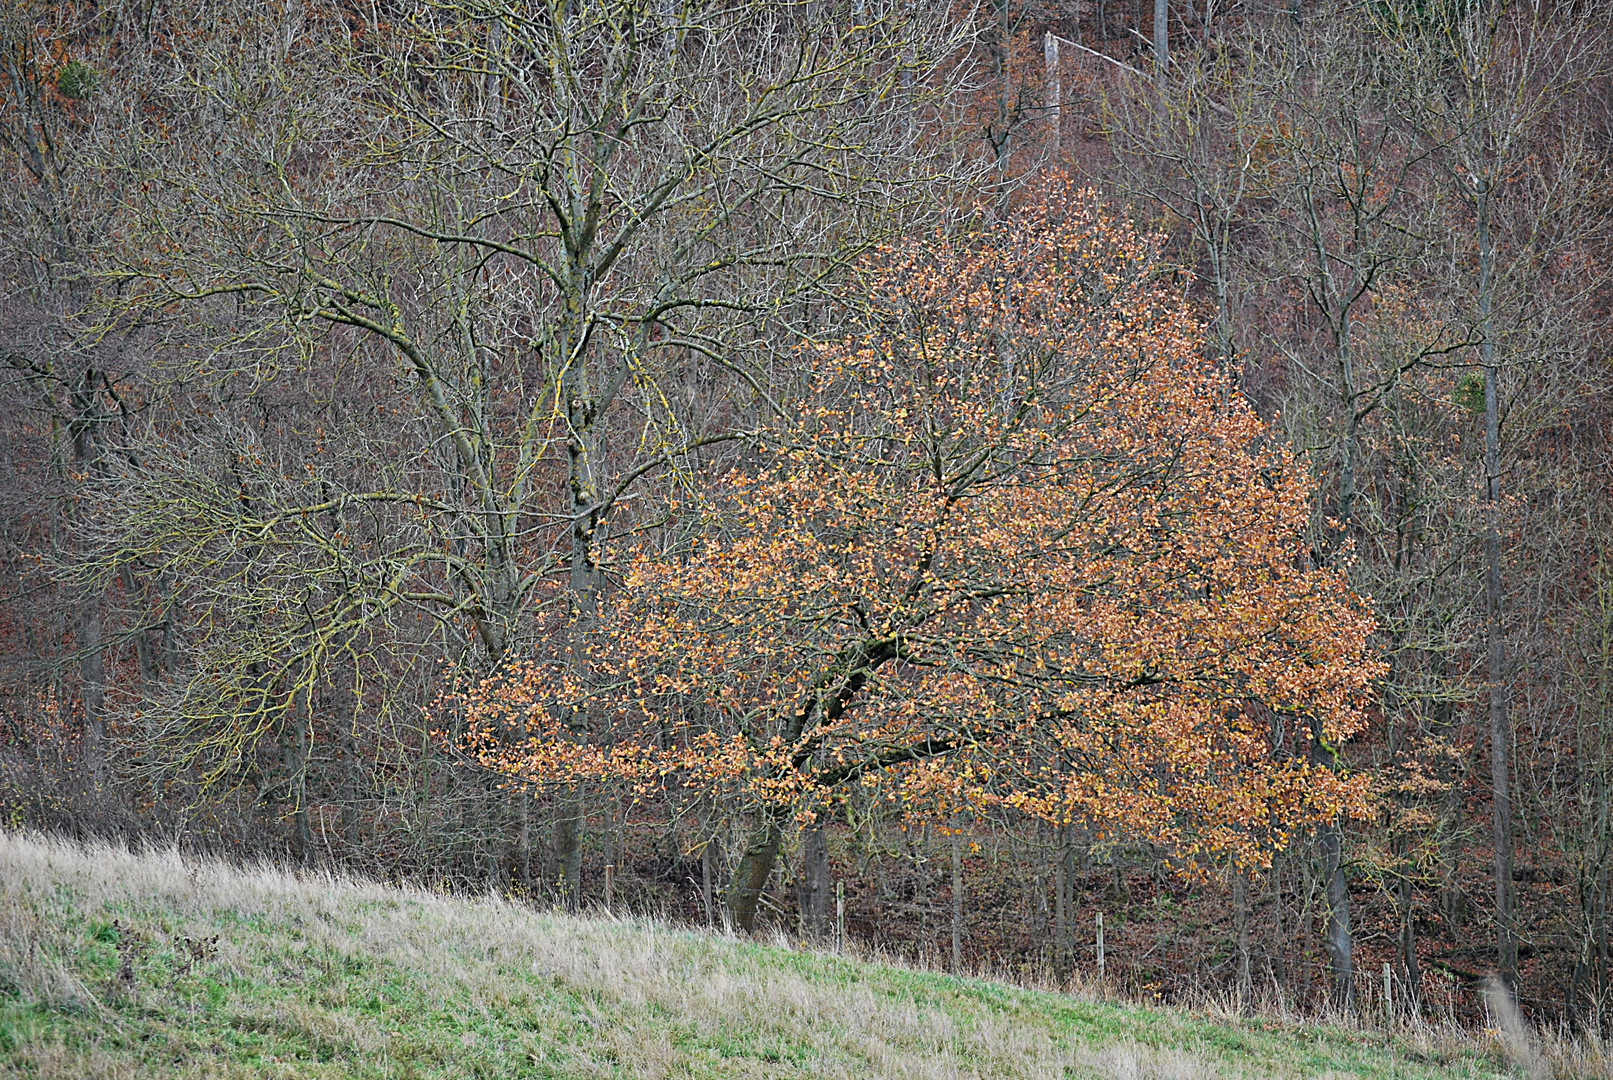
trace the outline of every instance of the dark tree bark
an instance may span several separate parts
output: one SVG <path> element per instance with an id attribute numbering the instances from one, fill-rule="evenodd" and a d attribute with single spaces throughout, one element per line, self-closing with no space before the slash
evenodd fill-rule
<path id="1" fill-rule="evenodd" d="M 558 867 L 557 885 L 562 904 L 569 910 L 575 910 L 579 902 L 582 856 L 582 804 L 579 792 L 567 791 L 561 794 L 554 825 L 555 854 Z"/>
<path id="2" fill-rule="evenodd" d="M 1246 1008 L 1251 1004 L 1253 996 L 1249 923 L 1248 870 L 1238 866 L 1233 873 L 1233 905 L 1234 927 L 1238 966 L 1238 991 L 1240 1003 Z"/>
<path id="3" fill-rule="evenodd" d="M 734 869 L 727 896 L 727 914 L 732 925 L 748 933 L 754 929 L 757 910 L 782 842 L 782 831 L 777 820 L 770 816 L 755 828 L 745 850 Z"/>
<path id="4" fill-rule="evenodd" d="M 306 866 L 313 862 L 313 845 L 307 807 L 308 725 L 308 698 L 306 689 L 294 690 L 295 703 L 287 724 L 282 727 L 281 736 L 282 765 L 285 771 L 287 790 L 286 796 L 291 812 L 292 836 L 292 852 L 298 863 Z"/>
<path id="5" fill-rule="evenodd" d="M 1399 885 L 1399 895 L 1402 923 L 1400 944 L 1410 1011 L 1415 1014 L 1420 1014 L 1422 1006 L 1420 964 L 1418 959 L 1412 884 L 1409 874 L 1402 874 Z"/>
<path id="6" fill-rule="evenodd" d="M 1342 829 L 1338 822 L 1331 822 L 1317 829 L 1317 842 L 1321 860 L 1321 878 L 1326 900 L 1323 939 L 1324 950 L 1328 958 L 1331 980 L 1331 997 L 1336 1006 L 1347 1011 L 1354 1010 L 1353 941 L 1347 877 L 1344 870 Z M 1338 768 L 1337 749 L 1326 742 L 1319 723 L 1313 721 L 1311 754 L 1314 762 L 1333 768 Z"/>
<path id="7" fill-rule="evenodd" d="M 105 689 L 102 596 L 92 595 L 80 600 L 78 615 L 78 642 L 81 689 L 84 717 L 85 759 L 92 796 L 97 802 L 101 799 L 105 786 L 105 752 L 104 699 Z"/>
<path id="8" fill-rule="evenodd" d="M 1336 824 L 1319 829 L 1319 842 L 1322 854 L 1324 880 L 1326 884 L 1326 927 L 1324 935 L 1324 948 L 1328 957 L 1332 984 L 1331 992 L 1334 1003 L 1346 1012 L 1354 1009 L 1353 941 L 1351 931 L 1348 887 L 1342 859 L 1342 832 Z"/>
<path id="9" fill-rule="evenodd" d="M 818 822 L 804 832 L 802 869 L 799 892 L 802 936 L 812 940 L 822 940 L 827 933 L 830 899 L 832 889 L 825 831 L 822 824 Z"/>

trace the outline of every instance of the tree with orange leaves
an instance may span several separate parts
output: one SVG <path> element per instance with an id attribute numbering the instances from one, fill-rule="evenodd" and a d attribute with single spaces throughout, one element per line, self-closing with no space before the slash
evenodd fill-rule
<path id="1" fill-rule="evenodd" d="M 809 818 L 854 784 L 883 784 L 916 813 L 994 806 L 1158 843 L 1188 859 L 1217 855 L 1258 863 L 1300 828 L 1364 810 L 1365 786 L 1314 761 L 1312 740 L 1331 746 L 1362 729 L 1367 691 L 1380 670 L 1366 646 L 1373 623 L 1336 571 L 1312 566 L 1301 540 L 1310 494 L 1307 478 L 1225 377 L 1200 358 L 1201 327 L 1159 278 L 1154 242 L 1105 217 L 1094 197 L 1055 175 L 1033 187 L 1013 221 L 889 247 L 861 269 L 855 330 L 810 348 L 812 385 L 790 419 L 762 432 L 753 459 L 673 510 L 689 538 L 628 552 L 586 684 L 561 672 L 516 669 L 460 698 L 473 730 L 490 734 L 523 725 L 533 736 L 518 748 L 492 737 L 481 743 L 484 763 L 524 782 L 572 783 L 614 780 L 723 798 L 758 821 L 728 892 L 729 917 L 748 929 L 789 820 Z M 586 738 L 560 720 L 581 708 L 593 718 Z"/>

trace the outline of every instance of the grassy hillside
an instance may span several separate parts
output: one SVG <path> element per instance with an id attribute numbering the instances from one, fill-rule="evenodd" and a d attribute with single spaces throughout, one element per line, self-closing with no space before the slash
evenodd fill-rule
<path id="1" fill-rule="evenodd" d="M 1503 1074 L 1505 1067 L 1473 1046 L 1341 1029 L 1214 1021 L 1178 1011 L 1115 1005 L 673 929 L 645 921 L 564 917 L 493 900 L 463 900 L 384 886 L 99 847 L 88 848 L 0 833 L 0 1076 L 57 1077 L 1163 1077 L 1483 1077 Z"/>

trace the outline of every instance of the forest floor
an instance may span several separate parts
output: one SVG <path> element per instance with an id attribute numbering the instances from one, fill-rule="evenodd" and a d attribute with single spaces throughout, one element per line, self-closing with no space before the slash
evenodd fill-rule
<path id="1" fill-rule="evenodd" d="M 1544 1058 L 1509 1065 L 1503 1043 L 1432 1029 L 1385 1031 L 1135 1005 L 963 978 L 629 918 L 567 916 L 492 898 L 470 899 L 326 876 L 0 833 L 0 1076 L 50 1078 L 149 1077 L 1081 1077 L 1189 1080 L 1212 1077 L 1490 1077 L 1561 1072 Z"/>

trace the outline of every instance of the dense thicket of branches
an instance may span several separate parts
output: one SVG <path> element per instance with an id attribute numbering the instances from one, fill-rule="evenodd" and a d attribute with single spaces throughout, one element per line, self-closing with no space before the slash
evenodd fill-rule
<path id="1" fill-rule="evenodd" d="M 1152 6 L 1083 0 L 1048 5 L 620 0 L 586 4 L 461 0 L 426 5 L 28 2 L 0 12 L 0 795 L 9 824 L 170 837 L 201 846 L 507 890 L 543 902 L 614 901 L 716 920 L 734 881 L 755 879 L 744 917 L 824 935 L 838 882 L 849 932 L 916 955 L 1063 973 L 1089 966 L 1093 909 L 1107 911 L 1110 977 L 1166 993 L 1214 984 L 1305 1003 L 1366 993 L 1389 961 L 1400 1008 L 1464 1012 L 1487 971 L 1514 980 L 1527 1009 L 1605 1030 L 1613 837 L 1613 620 L 1607 339 L 1613 39 L 1597 5 L 1518 1 L 1172 5 L 1165 51 L 1152 49 Z M 888 260 L 917 237 L 1024 236 L 1027 202 L 1053 166 L 1096 190 L 1085 241 L 1119 228 L 1150 295 L 1187 303 L 1167 370 L 1237 388 L 1277 459 L 1303 470 L 1293 570 L 1342 581 L 1370 603 L 1380 680 L 1342 747 L 1319 726 L 1305 762 L 1371 789 L 1364 817 L 1309 816 L 1281 843 L 1207 845 L 1189 873 L 1164 834 L 959 787 L 922 814 L 873 783 L 776 814 L 744 784 L 647 785 L 611 769 L 504 769 L 537 729 L 554 746 L 667 753 L 710 704 L 663 700 L 622 728 L 602 723 L 598 703 L 625 686 L 603 656 L 628 596 L 677 598 L 700 647 L 657 659 L 715 701 L 726 677 L 760 703 L 752 649 L 811 592 L 798 558 L 757 577 L 760 553 L 787 547 L 803 474 L 760 470 L 782 448 L 840 463 L 833 439 L 883 423 L 901 446 L 902 402 L 859 411 L 823 360 L 859 340 L 912 380 L 926 369 L 880 335 L 922 312 Z M 1093 314 L 1075 307 L 974 348 L 993 409 L 1016 396 L 1014 356 Z M 921 698 L 932 741 L 968 730 L 979 710 L 890 673 L 889 701 Z M 840 476 L 880 518 L 898 548 L 915 514 L 880 472 Z M 924 270 L 933 317 L 966 321 L 975 262 Z M 473 756 L 458 692 L 517 688 L 522 708 L 479 712 Z M 717 536 L 757 555 L 726 578 L 696 575 Z M 858 628 L 815 623 L 804 648 L 839 657 Z M 713 629 L 769 589 L 790 593 L 728 638 Z M 1044 627 L 1019 616 L 991 647 L 1024 648 Z M 987 519 L 1039 528 L 1030 504 Z M 1270 703 L 1246 693 L 1237 706 L 1269 723 Z"/>

